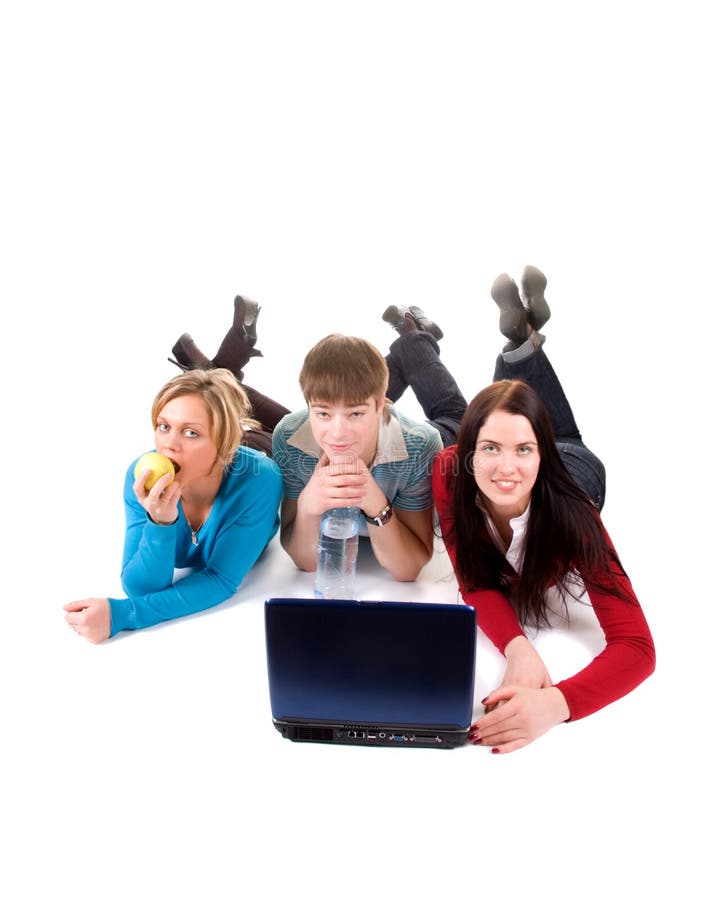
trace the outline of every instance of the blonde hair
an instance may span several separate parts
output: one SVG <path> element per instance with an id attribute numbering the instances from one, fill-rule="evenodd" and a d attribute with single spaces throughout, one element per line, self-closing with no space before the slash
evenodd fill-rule
<path id="1" fill-rule="evenodd" d="M 386 393 L 389 375 L 385 359 L 375 347 L 361 338 L 332 334 L 319 341 L 306 355 L 299 378 L 300 387 L 306 402 L 343 403 L 351 406 L 366 402 L 370 397 L 383 398 Z"/>
<path id="2" fill-rule="evenodd" d="M 168 402 L 181 396 L 198 395 L 204 403 L 209 416 L 211 436 L 216 445 L 219 458 L 225 466 L 232 462 L 239 446 L 245 442 L 245 430 L 260 430 L 260 425 L 251 417 L 252 407 L 246 393 L 231 372 L 225 369 L 192 369 L 173 378 L 162 387 L 153 401 L 151 413 L 152 425 L 155 430 L 160 412 Z"/>

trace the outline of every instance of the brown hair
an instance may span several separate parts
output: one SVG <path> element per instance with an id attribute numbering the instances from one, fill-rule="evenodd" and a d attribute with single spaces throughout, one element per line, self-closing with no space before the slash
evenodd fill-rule
<path id="1" fill-rule="evenodd" d="M 304 360 L 299 379 L 300 386 L 306 402 L 343 403 L 351 406 L 368 401 L 370 397 L 383 398 L 386 393 L 389 375 L 385 359 L 375 347 L 361 338 L 332 334 L 322 339 L 309 351 Z"/>
<path id="2" fill-rule="evenodd" d="M 565 469 L 556 446 L 553 427 L 544 403 L 532 387 L 519 380 L 502 380 L 489 386 L 477 394 L 469 404 L 461 423 L 453 470 L 446 474 L 454 480 L 452 503 L 453 516 L 443 529 L 444 537 L 453 539 L 456 546 L 457 577 L 465 590 L 492 588 L 500 590 L 508 596 L 522 624 L 542 624 L 547 622 L 546 590 L 552 583 L 561 587 L 563 598 L 570 593 L 568 578 L 576 569 L 588 586 L 634 602 L 634 598 L 615 582 L 613 574 L 625 574 L 617 554 L 608 543 L 597 510 Z M 473 459 L 480 429 L 495 410 L 523 416 L 529 421 L 538 444 L 540 467 L 531 494 L 530 516 L 525 537 L 522 568 L 518 577 L 493 542 L 478 503 L 479 490 L 474 476 Z"/>
<path id="3" fill-rule="evenodd" d="M 181 396 L 198 395 L 203 400 L 210 419 L 211 435 L 216 445 L 219 459 L 226 465 L 232 462 L 238 448 L 244 441 L 244 430 L 249 429 L 260 429 L 259 423 L 251 418 L 252 407 L 247 395 L 235 377 L 227 369 L 192 369 L 173 378 L 162 387 L 153 401 L 151 413 L 152 425 L 155 430 L 160 412 L 168 402 Z"/>

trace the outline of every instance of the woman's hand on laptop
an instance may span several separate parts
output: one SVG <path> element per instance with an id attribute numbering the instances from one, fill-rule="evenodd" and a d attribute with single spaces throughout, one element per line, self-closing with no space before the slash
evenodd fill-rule
<path id="1" fill-rule="evenodd" d="M 554 726 L 569 719 L 570 711 L 562 692 L 556 686 L 538 689 L 520 687 L 511 685 L 494 690 L 484 701 L 486 707 L 492 710 L 471 725 L 469 738 L 472 743 L 490 747 L 493 753 L 507 753 L 525 746 Z"/>

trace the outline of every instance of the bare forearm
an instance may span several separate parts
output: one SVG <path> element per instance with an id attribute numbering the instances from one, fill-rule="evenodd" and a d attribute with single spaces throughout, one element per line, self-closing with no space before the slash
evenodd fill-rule
<path id="1" fill-rule="evenodd" d="M 420 571 L 430 560 L 433 548 L 433 509 L 410 511 L 394 507 L 392 519 L 386 524 L 381 526 L 369 525 L 369 533 L 374 553 L 379 562 L 397 581 L 412 581 L 418 576 Z"/>
<path id="2" fill-rule="evenodd" d="M 381 526 L 369 525 L 368 529 L 373 552 L 380 565 L 390 573 L 396 581 L 414 581 L 431 557 L 431 547 L 427 547 L 422 540 L 405 526 L 396 516 L 387 525 Z"/>

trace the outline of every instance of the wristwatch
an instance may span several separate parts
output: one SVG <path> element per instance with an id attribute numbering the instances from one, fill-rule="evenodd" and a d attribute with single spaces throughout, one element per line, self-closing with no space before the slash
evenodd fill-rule
<path id="1" fill-rule="evenodd" d="M 368 516 L 364 513 L 364 518 L 369 523 L 378 526 L 382 526 L 388 523 L 393 518 L 393 511 L 391 506 L 388 502 L 383 509 L 375 516 L 372 517 Z"/>

